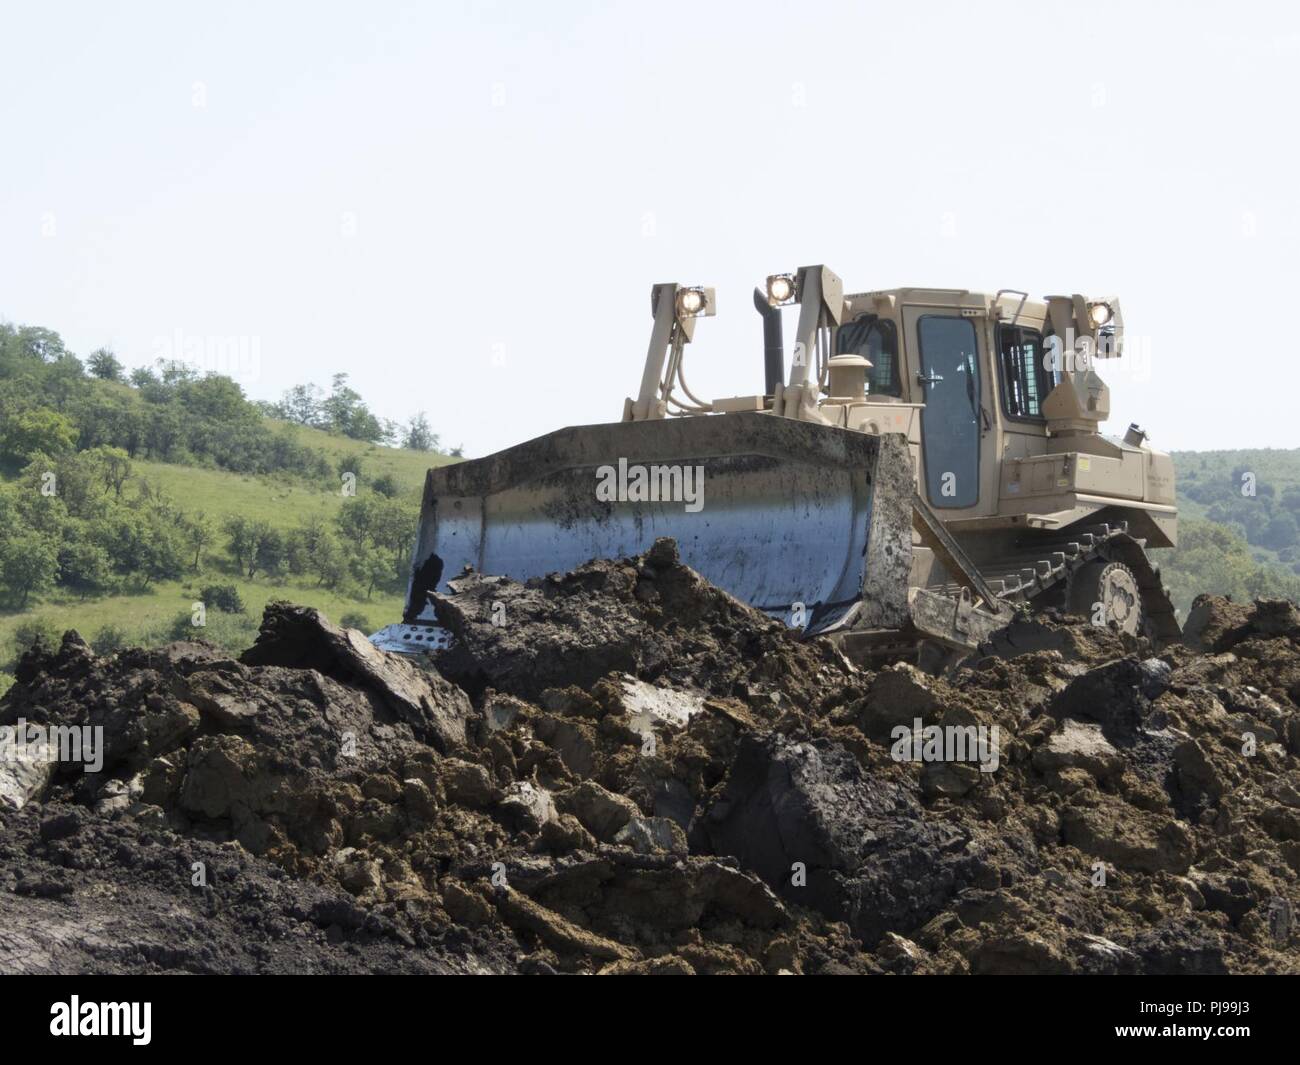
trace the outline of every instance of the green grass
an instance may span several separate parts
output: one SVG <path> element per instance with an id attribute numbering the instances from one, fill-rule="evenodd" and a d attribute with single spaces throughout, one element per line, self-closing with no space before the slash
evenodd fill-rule
<path id="1" fill-rule="evenodd" d="M 321 430 L 268 418 L 268 425 L 290 431 L 300 443 L 320 450 L 334 463 L 346 457 L 359 454 L 363 457 L 362 479 L 384 473 L 390 474 L 402 485 L 418 491 L 422 489 L 426 471 L 431 467 L 458 461 L 447 455 L 367 444 Z M 336 491 L 338 484 L 337 477 L 329 488 Z"/>
<path id="2" fill-rule="evenodd" d="M 190 614 L 200 588 L 208 583 L 235 584 L 246 608 L 243 622 L 209 609 L 207 630 L 195 628 L 192 635 L 238 650 L 251 643 L 266 603 L 280 599 L 320 609 L 336 624 L 346 613 L 364 614 L 372 631 L 400 619 L 403 603 L 401 595 L 376 591 L 371 599 L 357 598 L 315 586 L 311 581 L 281 580 L 242 580 L 223 573 L 212 571 L 185 581 L 164 582 L 143 593 L 119 595 L 81 601 L 74 597 L 50 596 L 29 611 L 0 615 L 0 663 L 11 658 L 15 631 L 23 623 L 35 623 L 60 633 L 74 628 L 89 642 L 107 625 L 126 632 L 128 644 L 152 645 L 167 640 L 166 634 L 178 616 Z"/>
<path id="3" fill-rule="evenodd" d="M 204 556 L 203 571 L 180 580 L 160 583 L 144 591 L 83 600 L 56 591 L 22 612 L 0 611 L 0 666 L 11 658 L 16 628 L 25 623 L 37 623 L 60 633 L 73 628 L 89 641 L 107 625 L 126 632 L 130 644 L 162 643 L 178 615 L 188 614 L 200 588 L 209 584 L 235 584 L 245 605 L 245 615 L 232 617 L 209 611 L 207 631 L 196 630 L 194 634 L 236 650 L 251 643 L 266 602 L 282 599 L 321 609 L 334 623 L 350 612 L 365 615 L 371 631 L 401 618 L 402 596 L 377 590 L 370 600 L 317 586 L 308 578 L 242 578 L 227 557 L 221 525 L 226 516 L 238 514 L 288 530 L 312 516 L 331 521 L 345 502 L 337 475 L 317 486 L 282 475 L 243 475 L 220 470 L 138 460 L 133 463 L 133 483 L 144 479 L 191 515 L 201 511 L 218 531 L 217 540 Z M 356 453 L 363 457 L 356 492 L 362 496 L 375 476 L 391 474 L 407 498 L 419 498 L 427 468 L 455 461 L 446 455 L 369 445 L 309 428 L 290 427 L 300 442 L 326 452 L 333 464 Z M 0 674 L 0 693 L 12 680 Z M 133 494 L 136 486 L 129 482 L 124 494 Z"/>

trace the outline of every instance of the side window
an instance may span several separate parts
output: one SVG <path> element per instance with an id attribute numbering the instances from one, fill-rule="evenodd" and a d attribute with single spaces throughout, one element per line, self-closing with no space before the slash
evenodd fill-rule
<path id="1" fill-rule="evenodd" d="M 1060 374 L 1045 368 L 1043 335 L 1039 331 L 1020 326 L 998 325 L 999 360 L 1004 413 L 1010 418 L 1042 420 L 1041 404 L 1058 382 Z"/>
<path id="2" fill-rule="evenodd" d="M 855 354 L 865 358 L 873 364 L 867 373 L 868 394 L 902 397 L 902 390 L 897 347 L 897 331 L 893 321 L 866 314 L 839 328 L 836 354 Z"/>

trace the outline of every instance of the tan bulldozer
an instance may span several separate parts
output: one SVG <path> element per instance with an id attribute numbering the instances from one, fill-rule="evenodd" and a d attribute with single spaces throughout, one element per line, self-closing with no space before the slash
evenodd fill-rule
<path id="1" fill-rule="evenodd" d="M 1172 462 L 1134 425 L 1118 440 L 1097 431 L 1109 413 L 1109 390 L 1097 373 L 1098 361 L 1123 355 L 1123 325 L 1117 298 L 1074 295 L 1035 298 L 1011 289 L 989 295 L 958 289 L 903 288 L 846 294 L 840 278 L 823 265 L 770 276 L 753 297 L 764 323 L 764 391 L 704 401 L 690 390 L 684 374 L 684 355 L 701 319 L 716 313 L 713 289 L 660 283 L 652 289 L 653 330 L 639 389 L 615 422 L 566 428 L 483 458 L 428 471 L 404 617 L 372 637 L 385 650 L 420 652 L 446 646 L 451 636 L 439 626 L 434 601 L 466 569 L 524 580 L 574 568 L 591 559 L 636 556 L 660 537 L 673 537 L 685 562 L 719 587 L 805 634 L 832 636 L 853 659 L 952 658 L 967 653 L 1022 611 L 1051 607 L 1158 642 L 1179 636 L 1178 622 L 1148 549 L 1175 546 L 1177 522 Z M 785 350 L 782 316 L 784 307 L 798 307 L 795 343 Z"/>

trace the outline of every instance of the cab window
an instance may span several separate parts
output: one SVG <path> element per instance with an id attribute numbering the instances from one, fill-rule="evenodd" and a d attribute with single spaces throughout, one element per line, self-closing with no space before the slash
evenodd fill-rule
<path id="1" fill-rule="evenodd" d="M 998 325 L 998 333 L 1003 409 L 1008 418 L 1027 420 L 1043 420 L 1041 404 L 1058 382 L 1059 374 L 1045 368 L 1043 335 L 1040 331 L 1022 326 Z"/>
<path id="2" fill-rule="evenodd" d="M 836 354 L 854 354 L 865 358 L 872 364 L 867 373 L 868 393 L 901 397 L 902 391 L 897 348 L 897 332 L 894 322 L 868 313 L 839 328 Z"/>

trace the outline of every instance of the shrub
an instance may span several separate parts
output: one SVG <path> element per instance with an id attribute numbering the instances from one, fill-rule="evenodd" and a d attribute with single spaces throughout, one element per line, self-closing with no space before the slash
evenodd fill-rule
<path id="1" fill-rule="evenodd" d="M 239 614 L 244 612 L 244 605 L 236 585 L 208 585 L 201 589 L 199 597 L 202 602 L 213 609 L 230 614 Z"/>
<path id="2" fill-rule="evenodd" d="M 356 629 L 369 634 L 372 630 L 368 618 L 362 613 L 355 611 L 351 611 L 344 614 L 340 620 L 341 627 Z"/>
<path id="3" fill-rule="evenodd" d="M 104 655 L 110 654 L 127 646 L 128 636 L 124 630 L 110 623 L 102 626 L 90 641 L 92 647 L 97 654 Z"/>

